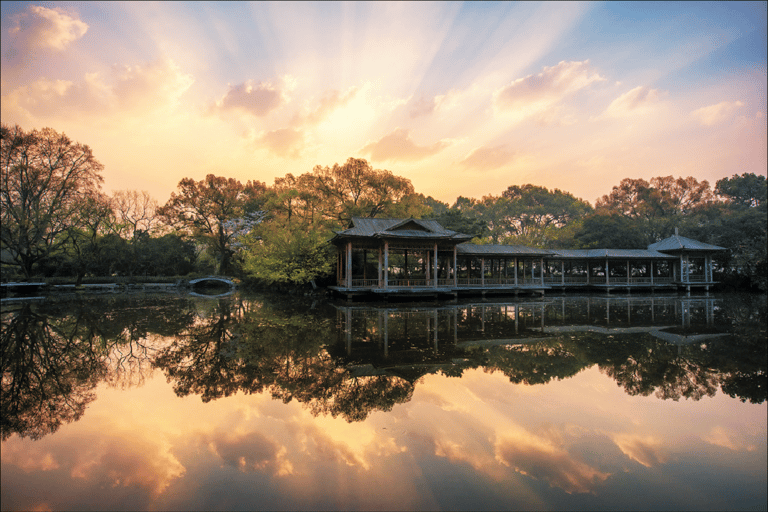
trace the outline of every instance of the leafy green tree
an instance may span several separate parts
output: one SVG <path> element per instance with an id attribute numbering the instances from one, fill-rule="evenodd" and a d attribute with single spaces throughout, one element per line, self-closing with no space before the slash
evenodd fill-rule
<path id="1" fill-rule="evenodd" d="M 34 274 L 34 267 L 48 258 L 70 241 L 64 234 L 70 229 L 82 227 L 77 224 L 79 213 L 87 199 L 96 195 L 103 180 L 101 173 L 103 166 L 96 159 L 87 145 L 71 141 L 67 136 L 49 128 L 27 132 L 17 125 L 12 127 L 3 124 L 0 128 L 0 248 L 4 264 L 15 266 L 28 278 Z"/>
<path id="2" fill-rule="evenodd" d="M 765 205 L 768 194 L 768 187 L 765 176 L 759 176 L 752 173 L 745 173 L 740 176 L 735 174 L 730 178 L 724 178 L 717 181 L 715 190 L 718 195 L 726 199 L 730 204 L 748 207 L 757 207 Z"/>
<path id="3" fill-rule="evenodd" d="M 596 212 L 584 219 L 581 225 L 574 234 L 575 247 L 585 249 L 602 248 L 631 249 L 644 248 L 651 242 L 644 231 L 642 221 L 617 213 Z"/>
<path id="4" fill-rule="evenodd" d="M 223 274 L 229 272 L 230 262 L 234 253 L 233 242 L 254 224 L 260 221 L 266 186 L 260 182 L 248 181 L 245 185 L 234 179 L 215 176 L 211 174 L 199 182 L 187 177 L 178 184 L 179 192 L 171 194 L 169 201 L 158 212 L 168 223 L 181 229 L 208 247 L 217 260 L 217 272 Z"/>
<path id="5" fill-rule="evenodd" d="M 302 285 L 331 274 L 334 267 L 334 249 L 327 241 L 331 234 L 322 230 L 310 229 L 295 225 L 281 226 L 276 223 L 266 223 L 244 238 L 243 243 L 246 248 L 243 267 L 247 275 L 269 284 L 276 283 L 281 284 Z"/>

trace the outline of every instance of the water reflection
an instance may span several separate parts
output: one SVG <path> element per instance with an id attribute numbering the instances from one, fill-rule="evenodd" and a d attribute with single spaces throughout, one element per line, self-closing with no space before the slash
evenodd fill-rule
<path id="1" fill-rule="evenodd" d="M 470 303 L 440 307 L 376 308 L 337 306 L 340 339 L 333 354 L 356 373 L 386 374 L 413 382 L 424 374 L 439 372 L 448 375 L 460 375 L 465 369 L 479 367 L 504 373 L 513 383 L 540 384 L 572 376 L 593 365 L 612 377 L 631 395 L 655 395 L 662 399 L 699 398 L 714 395 L 719 388 L 731 396 L 761 404 L 766 398 L 765 307 L 761 301 L 696 298 L 568 297 L 540 301 L 490 304 Z M 343 344 L 343 353 L 337 348 Z"/>
<path id="2" fill-rule="evenodd" d="M 765 301 L 755 297 L 703 298 L 653 297 L 565 297 L 502 303 L 465 303 L 437 306 L 357 306 L 302 303 L 240 296 L 200 300 L 187 296 L 152 295 L 85 299 L 73 302 L 11 303 L 2 307 L 2 439 L 15 433 L 37 439 L 82 416 L 99 381 L 127 388 L 141 383 L 156 368 L 164 374 L 178 396 L 197 395 L 205 402 L 240 393 L 267 393 L 287 404 L 295 399 L 316 415 L 340 416 L 351 422 L 364 420 L 372 411 L 389 411 L 397 404 L 409 401 L 419 380 L 430 373 L 456 377 L 473 368 L 504 375 L 513 383 L 536 385 L 567 378 L 594 366 L 617 382 L 629 395 L 654 395 L 661 399 L 700 398 L 722 392 L 746 402 L 761 403 L 766 400 Z"/>

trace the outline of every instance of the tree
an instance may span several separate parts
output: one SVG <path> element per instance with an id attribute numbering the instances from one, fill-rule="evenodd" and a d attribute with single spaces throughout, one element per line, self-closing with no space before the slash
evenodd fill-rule
<path id="1" fill-rule="evenodd" d="M 641 223 L 638 219 L 615 213 L 597 212 L 585 218 L 581 227 L 576 230 L 574 237 L 577 247 L 585 249 L 604 248 L 627 249 L 635 249 L 645 247 L 650 243 L 644 232 Z"/>
<path id="2" fill-rule="evenodd" d="M 267 283 L 302 285 L 328 275 L 333 271 L 334 261 L 334 250 L 327 241 L 329 235 L 320 230 L 304 229 L 300 226 L 283 227 L 273 223 L 265 223 L 255 232 L 245 237 L 246 248 L 243 268 L 248 275 Z"/>
<path id="3" fill-rule="evenodd" d="M 714 200 L 714 196 L 707 181 L 698 182 L 694 177 L 678 178 L 667 176 L 651 178 L 650 183 L 641 179 L 624 178 L 618 186 L 614 186 L 612 192 L 597 201 L 596 210 L 606 213 L 616 213 L 639 221 L 637 225 L 642 227 L 646 239 L 652 243 L 672 234 L 675 227 L 679 227 L 687 218 L 712 204 Z"/>
<path id="4" fill-rule="evenodd" d="M 116 221 L 114 227 L 115 232 L 123 238 L 132 239 L 141 231 L 151 233 L 161 221 L 157 216 L 158 204 L 146 191 L 139 192 L 135 190 L 114 191 L 111 200 L 111 205 Z"/>
<path id="5" fill-rule="evenodd" d="M 521 244 L 539 246 L 544 245 L 551 236 L 545 234 L 553 228 L 561 228 L 571 222 L 582 218 L 592 211 L 592 207 L 585 201 L 557 189 L 551 191 L 543 187 L 528 184 L 521 186 L 511 186 L 499 196 L 488 195 L 483 197 L 480 201 L 459 197 L 453 209 L 463 212 L 466 217 L 477 219 L 485 228 L 481 236 L 488 237 L 491 243 Z"/>
<path id="6" fill-rule="evenodd" d="M 158 212 L 169 224 L 179 227 L 207 246 L 216 257 L 218 265 L 217 272 L 223 274 L 228 273 L 233 252 L 233 242 L 253 224 L 260 222 L 263 216 L 262 207 L 266 188 L 263 183 L 256 181 L 249 181 L 244 185 L 235 179 L 220 177 L 210 174 L 204 180 L 196 181 L 190 178 L 182 179 L 178 185 L 179 193 L 172 193 L 168 202 Z"/>
<path id="7" fill-rule="evenodd" d="M 768 193 L 768 189 L 765 176 L 760 176 L 750 173 L 745 173 L 740 176 L 735 174 L 730 178 L 724 178 L 717 181 L 715 190 L 718 195 L 724 198 L 731 204 L 749 207 L 758 207 L 766 203 Z"/>
<path id="8" fill-rule="evenodd" d="M 0 130 L 1 147 L 0 206 L 0 238 L 3 262 L 18 267 L 28 279 L 33 275 L 35 266 L 67 243 L 67 238 L 61 235 L 76 224 L 77 215 L 86 199 L 97 193 L 103 180 L 100 174 L 104 167 L 95 158 L 88 146 L 70 140 L 67 136 L 49 128 L 27 132 L 17 125 L 12 127 L 3 124 Z"/>
<path id="9" fill-rule="evenodd" d="M 386 213 L 390 207 L 408 195 L 414 193 L 413 185 L 408 179 L 393 175 L 390 171 L 374 169 L 365 159 L 350 158 L 342 165 L 335 164 L 331 167 L 315 166 L 313 171 L 314 185 L 319 193 L 323 204 L 323 213 L 326 218 L 345 223 L 355 216 L 376 217 Z"/>

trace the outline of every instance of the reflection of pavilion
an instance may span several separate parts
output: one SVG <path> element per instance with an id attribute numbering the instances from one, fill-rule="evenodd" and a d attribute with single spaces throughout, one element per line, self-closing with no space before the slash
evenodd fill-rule
<path id="1" fill-rule="evenodd" d="M 457 349 L 463 350 L 473 346 L 514 345 L 538 342 L 568 333 L 593 332 L 607 335 L 645 333 L 674 344 L 687 344 L 721 336 L 715 329 L 715 298 L 585 296 L 581 297 L 562 297 L 540 300 L 490 303 L 486 302 L 424 306 L 400 307 L 392 305 L 373 307 L 338 305 L 337 322 L 348 356 L 360 351 L 386 359 L 412 359 L 409 355 L 431 362 L 450 362 Z"/>
<path id="2" fill-rule="evenodd" d="M 346 230 L 337 232 L 331 241 L 337 248 L 336 285 L 330 289 L 349 298 L 362 295 L 387 296 L 442 296 L 532 293 L 543 294 L 546 290 L 591 289 L 609 292 L 616 289 L 691 290 L 692 286 L 708 289 L 714 284 L 712 270 L 712 255 L 722 248 L 675 235 L 643 249 L 622 250 L 617 249 L 554 250 L 508 245 L 478 245 L 465 242 L 472 236 L 445 229 L 434 220 L 353 218 Z"/>

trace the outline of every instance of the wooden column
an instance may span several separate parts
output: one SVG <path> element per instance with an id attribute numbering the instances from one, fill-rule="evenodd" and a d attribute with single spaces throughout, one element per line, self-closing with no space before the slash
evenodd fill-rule
<path id="1" fill-rule="evenodd" d="M 543 257 L 544 256 L 540 257 L 540 271 L 541 281 L 541 285 L 544 286 L 544 261 Z"/>
<path id="2" fill-rule="evenodd" d="M 377 277 L 378 283 L 378 287 L 381 288 L 382 286 L 383 275 L 382 270 L 382 255 L 383 257 L 381 245 L 380 247 L 379 245 L 378 256 L 378 272 Z"/>
<path id="3" fill-rule="evenodd" d="M 454 286 L 457 287 L 458 285 L 458 280 L 457 282 L 458 277 L 457 258 L 457 247 L 458 246 L 454 245 L 453 254 L 453 266 L 454 282 Z"/>
<path id="4" fill-rule="evenodd" d="M 564 287 L 565 283 L 564 262 L 564 260 L 561 260 L 561 283 Z"/>
<path id="5" fill-rule="evenodd" d="M 514 281 L 515 287 L 518 287 L 518 259 L 516 256 L 514 259 L 514 267 L 515 265 L 514 274 Z"/>
<path id="6" fill-rule="evenodd" d="M 485 259 L 483 258 L 481 258 L 481 286 L 483 286 L 484 288 L 485 282 Z"/>
<path id="7" fill-rule="evenodd" d="M 347 269 L 346 273 L 347 283 L 347 287 L 350 288 L 352 287 L 352 242 L 350 241 L 347 245 L 346 257 L 347 263 Z"/>
<path id="8" fill-rule="evenodd" d="M 434 248 L 434 286 L 437 287 L 438 285 L 438 247 L 437 243 L 435 243 Z"/>
<path id="9" fill-rule="evenodd" d="M 649 264 L 650 268 L 650 282 L 652 286 L 654 283 L 654 275 L 653 260 L 650 260 Z"/>
<path id="10" fill-rule="evenodd" d="M 384 246 L 384 288 L 388 288 L 388 255 L 389 257 L 388 250 L 388 241 L 385 241 Z"/>
<path id="11" fill-rule="evenodd" d="M 606 285 L 608 285 L 610 284 L 609 279 L 609 263 L 608 259 L 606 259 L 605 264 L 606 283 Z"/>

